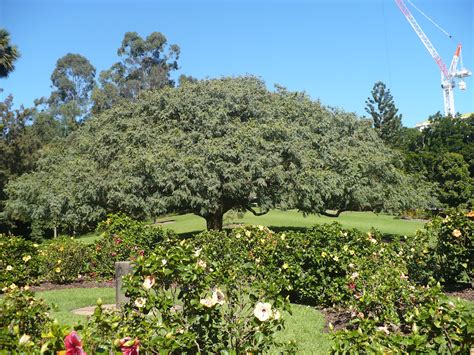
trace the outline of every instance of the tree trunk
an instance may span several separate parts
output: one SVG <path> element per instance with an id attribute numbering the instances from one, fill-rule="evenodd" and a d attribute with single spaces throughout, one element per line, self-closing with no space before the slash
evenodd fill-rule
<path id="1" fill-rule="evenodd" d="M 221 212 L 217 212 L 219 213 L 209 214 L 205 216 L 207 226 L 207 230 L 214 230 L 221 231 L 223 227 L 223 213 Z"/>
<path id="2" fill-rule="evenodd" d="M 57 237 L 57 228 L 55 225 L 53 228 L 54 237 L 52 238 L 56 239 Z"/>

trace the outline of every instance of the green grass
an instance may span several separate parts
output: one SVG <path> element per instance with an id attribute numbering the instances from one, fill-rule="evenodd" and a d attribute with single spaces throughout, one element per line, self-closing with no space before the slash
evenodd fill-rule
<path id="1" fill-rule="evenodd" d="M 54 304 L 57 305 L 57 309 L 51 311 L 51 317 L 57 319 L 61 324 L 70 325 L 79 321 L 85 322 L 87 316 L 75 315 L 71 311 L 75 309 L 95 305 L 98 298 L 102 298 L 103 304 L 108 304 L 115 303 L 115 288 L 74 288 L 72 289 L 66 289 L 46 291 L 36 292 L 36 297 L 44 299 L 50 305 Z"/>
<path id="2" fill-rule="evenodd" d="M 425 223 L 419 221 L 398 219 L 393 216 L 368 212 L 344 212 L 337 218 L 313 215 L 303 216 L 303 214 L 293 210 L 285 211 L 273 210 L 265 215 L 256 217 L 250 213 L 246 213 L 243 218 L 239 218 L 235 213 L 229 213 L 224 216 L 224 225 L 235 224 L 245 224 L 264 225 L 277 230 L 296 228 L 307 228 L 317 224 L 338 222 L 347 228 L 356 228 L 363 231 L 367 231 L 374 227 L 385 234 L 406 235 L 414 235 L 417 229 L 421 229 Z M 171 216 L 158 219 L 157 221 L 173 221 L 175 223 L 163 224 L 163 227 L 171 229 L 179 233 L 190 233 L 204 230 L 206 226 L 203 218 L 190 214 L 185 215 Z"/>
<path id="3" fill-rule="evenodd" d="M 327 354 L 330 347 L 330 341 L 329 334 L 323 332 L 325 321 L 324 316 L 319 312 L 313 308 L 300 305 L 292 305 L 292 315 L 287 313 L 283 314 L 287 327 L 280 335 L 283 342 L 287 342 L 294 339 L 298 345 L 300 353 L 323 354 Z M 57 319 L 63 325 L 72 325 L 80 321 L 84 324 L 86 316 L 76 315 L 70 312 L 74 309 L 95 305 L 97 298 L 101 298 L 104 304 L 115 302 L 114 288 L 75 288 L 73 289 L 66 289 L 37 292 L 36 296 L 43 299 L 49 304 L 56 304 L 57 309 L 51 312 L 51 316 Z"/>
<path id="4" fill-rule="evenodd" d="M 322 313 L 313 308 L 308 306 L 298 305 L 294 304 L 292 307 L 292 315 L 286 314 L 283 315 L 286 323 L 286 327 L 281 334 L 280 340 L 284 342 L 292 341 L 296 341 L 298 348 L 298 353 L 305 354 L 328 354 L 331 346 L 330 334 L 324 332 L 325 318 Z"/>
<path id="5" fill-rule="evenodd" d="M 100 238 L 100 234 L 94 231 L 77 237 L 77 239 L 86 244 L 93 244 L 96 240 Z"/>
<path id="6" fill-rule="evenodd" d="M 337 222 L 347 228 L 356 228 L 362 231 L 369 231 L 372 227 L 385 234 L 402 235 L 410 236 L 415 234 L 416 230 L 423 228 L 424 222 L 413 220 L 402 220 L 390 215 L 382 214 L 377 214 L 370 212 L 344 212 L 337 218 L 314 215 L 305 216 L 301 213 L 295 210 L 284 211 L 278 210 L 273 210 L 262 216 L 255 216 L 249 212 L 240 217 L 234 212 L 227 213 L 224 217 L 224 227 L 231 225 L 243 224 L 250 225 L 264 225 L 275 231 L 293 229 L 300 229 L 309 228 L 317 224 Z M 166 216 L 156 219 L 157 223 L 166 222 L 161 224 L 163 228 L 170 229 L 179 234 L 190 234 L 197 233 L 206 229 L 206 223 L 204 219 L 198 216 L 191 214 Z M 86 244 L 91 244 L 101 237 L 97 232 L 90 232 L 76 238 Z"/>

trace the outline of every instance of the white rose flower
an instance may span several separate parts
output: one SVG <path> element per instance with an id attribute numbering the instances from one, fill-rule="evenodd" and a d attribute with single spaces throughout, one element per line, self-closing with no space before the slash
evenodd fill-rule
<path id="1" fill-rule="evenodd" d="M 24 333 L 20 339 L 19 338 L 19 343 L 20 345 L 25 344 L 29 342 L 31 338 L 29 335 L 25 334 Z"/>
<path id="2" fill-rule="evenodd" d="M 260 320 L 262 322 L 266 321 L 271 318 L 273 314 L 270 303 L 266 303 L 258 302 L 253 312 L 256 318 Z"/>
<path id="3" fill-rule="evenodd" d="M 146 299 L 141 297 L 139 298 L 137 298 L 134 303 L 138 308 L 143 308 L 146 303 Z"/>
<path id="4" fill-rule="evenodd" d="M 149 289 L 150 289 L 154 286 L 155 282 L 155 278 L 152 276 L 147 276 L 144 281 L 143 283 L 143 287 L 148 290 Z"/>
<path id="5" fill-rule="evenodd" d="M 379 326 L 378 328 L 377 326 L 377 331 L 379 331 L 383 332 L 387 335 L 389 335 L 390 332 L 389 331 L 387 327 L 385 326 Z"/>
<path id="6" fill-rule="evenodd" d="M 218 288 L 214 290 L 213 289 L 212 298 L 214 304 L 218 304 L 223 305 L 225 302 L 225 296 L 223 292 L 219 289 Z"/>
<path id="7" fill-rule="evenodd" d="M 214 303 L 213 299 L 209 298 L 204 298 L 206 299 L 202 299 L 201 298 L 200 303 L 203 305 L 208 308 L 210 308 L 214 306 L 215 305 L 215 301 Z"/>

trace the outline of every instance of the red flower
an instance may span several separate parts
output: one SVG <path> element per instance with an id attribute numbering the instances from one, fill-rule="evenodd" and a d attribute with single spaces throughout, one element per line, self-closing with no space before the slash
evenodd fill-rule
<path id="1" fill-rule="evenodd" d="M 112 256 L 114 257 L 118 254 L 116 252 L 112 252 L 111 255 Z"/>
<path id="2" fill-rule="evenodd" d="M 356 289 L 356 287 L 355 283 L 349 283 L 348 285 L 349 289 L 354 290 Z"/>
<path id="3" fill-rule="evenodd" d="M 82 343 L 80 338 L 75 331 L 73 331 L 68 335 L 66 336 L 64 340 L 64 344 L 66 348 L 66 354 L 71 355 L 86 355 L 86 354 L 82 348 Z"/>
<path id="4" fill-rule="evenodd" d="M 141 250 L 137 253 L 142 256 L 144 255 L 144 250 Z"/>
<path id="5" fill-rule="evenodd" d="M 119 244 L 123 241 L 119 238 L 115 238 L 114 241 L 117 246 Z"/>
<path id="6" fill-rule="evenodd" d="M 123 355 L 138 355 L 139 353 L 139 345 L 140 343 L 138 339 L 131 340 L 133 339 L 129 337 L 125 337 L 119 341 L 119 345 Z"/>

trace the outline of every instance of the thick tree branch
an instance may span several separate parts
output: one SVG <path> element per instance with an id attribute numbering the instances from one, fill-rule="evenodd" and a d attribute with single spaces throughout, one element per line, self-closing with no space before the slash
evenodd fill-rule
<path id="1" fill-rule="evenodd" d="M 257 216 L 261 216 L 266 214 L 270 211 L 268 209 L 263 211 L 264 212 L 259 212 L 255 211 L 252 207 L 248 206 L 246 206 L 245 209 L 249 211 L 254 215 Z"/>
<path id="2" fill-rule="evenodd" d="M 342 209 L 340 210 L 339 210 L 334 213 L 331 213 L 324 211 L 318 213 L 324 216 L 331 217 L 339 217 L 339 216 L 342 212 L 346 211 L 346 209 Z"/>

